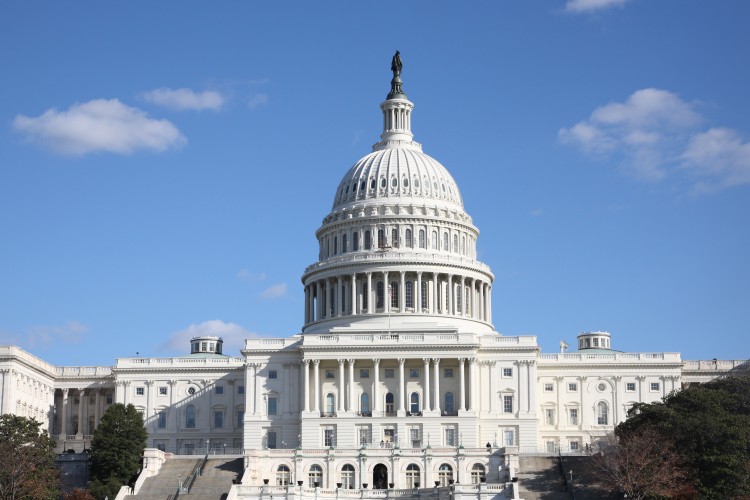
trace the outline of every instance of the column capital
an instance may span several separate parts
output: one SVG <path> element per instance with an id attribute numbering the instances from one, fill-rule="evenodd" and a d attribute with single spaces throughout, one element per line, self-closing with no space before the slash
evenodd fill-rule
<path id="1" fill-rule="evenodd" d="M 378 366 L 380 364 L 381 360 L 378 358 L 373 358 L 373 362 L 375 366 Z"/>
<path id="2" fill-rule="evenodd" d="M 461 358 L 457 358 L 460 365 L 463 365 L 465 363 L 466 359 L 465 357 L 459 357 Z"/>
<path id="3" fill-rule="evenodd" d="M 398 362 L 400 365 L 404 365 L 406 360 L 405 358 L 398 358 Z"/>
<path id="4" fill-rule="evenodd" d="M 432 358 L 423 358 L 423 361 L 425 365 L 428 365 L 430 363 L 431 359 Z"/>
<path id="5" fill-rule="evenodd" d="M 348 362 L 350 366 L 354 366 L 355 362 L 355 359 L 347 359 L 347 364 Z"/>
<path id="6" fill-rule="evenodd" d="M 343 366 L 345 364 L 346 360 L 342 359 L 339 359 L 338 362 L 339 366 Z"/>
<path id="7" fill-rule="evenodd" d="M 371 271 L 367 271 L 365 272 L 366 276 L 370 277 L 372 274 L 372 272 Z"/>
<path id="8" fill-rule="evenodd" d="M 309 366 L 311 362 L 311 360 L 309 359 L 303 359 L 302 362 L 305 366 Z"/>
<path id="9" fill-rule="evenodd" d="M 441 358 L 432 358 L 432 360 L 435 365 L 439 365 L 439 364 L 441 360 Z"/>
<path id="10" fill-rule="evenodd" d="M 320 359 L 316 359 L 312 360 L 315 365 L 318 366 L 320 363 Z"/>

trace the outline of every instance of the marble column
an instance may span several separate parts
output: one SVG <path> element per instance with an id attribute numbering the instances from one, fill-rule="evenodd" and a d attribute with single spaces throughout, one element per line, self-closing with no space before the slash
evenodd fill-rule
<path id="1" fill-rule="evenodd" d="M 355 315 L 359 314 L 357 302 L 357 289 L 356 274 L 351 274 L 351 302 L 350 307 L 351 311 L 351 315 Z"/>
<path id="2" fill-rule="evenodd" d="M 439 413 L 441 412 L 441 405 L 440 382 L 440 358 L 433 358 L 434 378 L 434 410 Z"/>
<path id="3" fill-rule="evenodd" d="M 431 411 L 430 390 L 430 358 L 423 358 L 424 368 L 424 383 L 423 387 L 424 391 L 424 403 L 423 407 L 425 411 Z"/>
<path id="4" fill-rule="evenodd" d="M 398 358 L 399 368 L 399 385 L 398 406 L 398 410 L 401 415 L 405 410 L 405 358 Z"/>
<path id="5" fill-rule="evenodd" d="M 310 385 L 309 374 L 309 370 L 310 360 L 306 359 L 303 362 L 303 369 L 302 367 L 304 377 L 303 390 L 303 405 L 305 413 L 310 411 L 310 398 L 309 389 Z"/>
<path id="6" fill-rule="evenodd" d="M 372 395 L 373 393 L 373 398 L 372 405 L 374 414 L 381 410 L 381 403 L 379 395 L 380 389 L 380 375 L 379 370 L 380 360 L 376 358 L 373 360 L 374 364 L 374 381 Z"/>
<path id="7" fill-rule="evenodd" d="M 344 367 L 345 360 L 339 358 L 338 363 L 339 363 L 338 398 L 337 405 L 338 403 L 338 412 L 341 413 L 344 411 L 345 391 L 345 365 Z"/>
<path id="8" fill-rule="evenodd" d="M 355 399 L 354 369 L 355 361 L 354 359 L 349 359 L 348 362 L 349 369 L 348 398 L 348 406 L 347 411 L 353 412 L 357 410 L 357 405 Z"/>
<path id="9" fill-rule="evenodd" d="M 399 312 L 403 313 L 405 312 L 406 296 L 406 286 L 405 271 L 400 271 L 400 276 L 399 285 L 400 289 L 399 306 Z"/>
<path id="10" fill-rule="evenodd" d="M 367 279 L 367 288 L 366 292 L 367 296 L 367 314 L 372 314 L 373 309 L 372 298 L 372 275 L 371 271 L 366 273 Z"/>
<path id="11" fill-rule="evenodd" d="M 313 411 L 319 414 L 320 408 L 320 368 L 319 370 L 320 360 L 318 359 L 313 360 L 314 366 L 314 394 Z"/>
<path id="12" fill-rule="evenodd" d="M 466 411 L 466 399 L 465 394 L 466 390 L 465 379 L 465 358 L 459 358 L 459 411 Z"/>

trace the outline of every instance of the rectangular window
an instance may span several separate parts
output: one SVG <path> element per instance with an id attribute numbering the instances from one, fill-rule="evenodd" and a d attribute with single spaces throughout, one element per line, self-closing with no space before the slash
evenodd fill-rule
<path id="1" fill-rule="evenodd" d="M 546 409 L 545 410 L 545 414 L 546 424 L 549 425 L 554 425 L 554 409 L 548 408 Z"/>
<path id="2" fill-rule="evenodd" d="M 421 433 L 419 428 L 415 427 L 410 429 L 410 436 L 412 448 L 421 448 Z"/>
<path id="3" fill-rule="evenodd" d="M 109 394 L 106 398 L 106 403 L 107 405 L 111 405 L 113 402 L 113 397 L 110 395 Z"/>
<path id="4" fill-rule="evenodd" d="M 277 447 L 277 435 L 276 431 L 269 430 L 266 434 L 266 445 L 268 449 L 276 449 Z"/>
<path id="5" fill-rule="evenodd" d="M 166 450 L 166 445 L 163 443 L 158 443 L 157 445 L 157 449 L 163 452 L 167 451 Z"/>
<path id="6" fill-rule="evenodd" d="M 570 425 L 578 425 L 578 409 L 574 408 L 569 409 L 569 415 Z"/>
<path id="7" fill-rule="evenodd" d="M 223 428 L 223 415 L 224 417 L 223 411 L 214 411 L 214 428 L 219 429 Z"/>
<path id="8" fill-rule="evenodd" d="M 243 428 L 244 424 L 244 411 L 240 410 L 239 409 L 236 413 L 237 427 L 239 428 Z"/>
<path id="9" fill-rule="evenodd" d="M 420 370 L 417 368 L 410 368 L 409 371 L 409 377 L 412 378 L 419 378 L 419 374 Z"/>
<path id="10" fill-rule="evenodd" d="M 159 387 L 159 395 L 167 395 L 167 387 Z"/>
<path id="11" fill-rule="evenodd" d="M 395 374 L 395 370 L 392 368 L 386 368 L 384 371 L 385 379 L 394 378 Z"/>
<path id="12" fill-rule="evenodd" d="M 505 378 L 509 378 L 513 376 L 513 369 L 511 368 L 503 368 L 503 375 L 501 375 Z"/>
<path id="13" fill-rule="evenodd" d="M 215 394 L 218 395 L 223 395 L 224 393 L 224 387 L 222 386 L 217 385 L 216 387 L 215 385 Z"/>
<path id="14" fill-rule="evenodd" d="M 658 382 L 652 382 L 650 385 L 650 390 L 654 392 L 659 391 L 660 389 L 660 383 Z"/>
<path id="15" fill-rule="evenodd" d="M 577 383 L 568 383 L 568 391 L 573 392 L 577 392 Z"/>
<path id="16" fill-rule="evenodd" d="M 504 395 L 503 398 L 503 409 L 504 413 L 513 413 L 513 396 L 511 395 Z"/>
<path id="17" fill-rule="evenodd" d="M 554 388 L 553 384 L 551 383 L 545 383 L 544 386 L 544 391 L 547 392 L 553 392 Z"/>
<path id="18" fill-rule="evenodd" d="M 371 432 L 369 426 L 362 426 L 358 428 L 359 445 L 367 445 L 371 443 Z"/>
<path id="19" fill-rule="evenodd" d="M 456 446 L 456 439 L 455 435 L 456 433 L 456 429 L 452 427 L 446 427 L 444 430 L 444 446 Z"/>
<path id="20" fill-rule="evenodd" d="M 158 428 L 161 429 L 166 428 L 166 418 L 167 416 L 165 412 L 159 412 L 158 415 Z"/>
<path id="21" fill-rule="evenodd" d="M 626 383 L 626 391 L 629 392 L 635 392 L 636 390 L 636 384 L 633 382 L 630 382 Z"/>
<path id="22" fill-rule="evenodd" d="M 360 377 L 361 379 L 365 379 L 369 378 L 369 369 L 360 369 Z"/>
<path id="23" fill-rule="evenodd" d="M 143 396 L 145 392 L 144 387 L 136 387 L 136 395 L 141 396 Z"/>
<path id="24" fill-rule="evenodd" d="M 578 452 L 580 449 L 580 442 L 578 441 L 570 441 L 569 443 L 570 451 L 573 452 Z"/>
<path id="25" fill-rule="evenodd" d="M 453 368 L 445 368 L 444 371 L 444 377 L 447 378 L 453 378 Z"/>
<path id="26" fill-rule="evenodd" d="M 275 397 L 269 397 L 268 400 L 268 415 L 276 415 L 277 413 L 277 398 Z"/>
<path id="27" fill-rule="evenodd" d="M 240 395 L 244 395 L 245 393 L 245 386 L 243 385 L 239 385 L 238 388 L 238 394 Z"/>
<path id="28" fill-rule="evenodd" d="M 515 432 L 512 430 L 508 429 L 503 432 L 504 445 L 507 446 L 514 446 L 515 440 Z"/>
<path id="29" fill-rule="evenodd" d="M 335 374 L 333 369 L 326 369 L 325 374 L 325 378 L 328 379 L 335 379 Z"/>
<path id="30" fill-rule="evenodd" d="M 269 370 L 268 377 L 270 379 L 276 379 L 278 378 L 278 374 L 277 370 Z"/>
<path id="31" fill-rule="evenodd" d="M 330 447 L 335 446 L 335 429 L 331 428 L 325 428 L 323 438 L 324 436 L 323 443 L 325 447 Z"/>

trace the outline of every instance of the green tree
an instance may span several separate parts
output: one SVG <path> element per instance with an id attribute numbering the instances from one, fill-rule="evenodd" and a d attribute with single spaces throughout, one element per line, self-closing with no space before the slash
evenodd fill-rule
<path id="1" fill-rule="evenodd" d="M 666 440 L 672 440 L 678 452 L 682 454 L 688 466 L 689 477 L 702 498 L 736 498 L 750 495 L 750 376 L 721 378 L 703 385 L 692 387 L 668 395 L 662 403 L 636 405 L 631 412 L 631 417 L 617 428 L 618 435 L 627 432 L 639 432 L 646 428 L 653 428 Z"/>
<path id="2" fill-rule="evenodd" d="M 59 474 L 54 465 L 55 456 L 54 449 L 55 444 L 46 431 L 40 429 L 41 424 L 36 420 L 10 414 L 0 415 L 0 500 L 29 499 L 55 499 L 59 493 Z"/>
<path id="3" fill-rule="evenodd" d="M 147 441 L 147 432 L 144 426 L 143 415 L 132 405 L 114 404 L 106 412 L 94 432 L 91 450 L 92 456 L 92 475 L 91 492 L 98 498 L 114 498 L 121 486 L 134 481 L 141 467 L 143 451 Z"/>

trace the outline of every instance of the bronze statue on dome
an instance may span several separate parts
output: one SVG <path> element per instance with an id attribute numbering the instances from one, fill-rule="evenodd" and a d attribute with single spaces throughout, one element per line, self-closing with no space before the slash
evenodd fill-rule
<path id="1" fill-rule="evenodd" d="M 397 49 L 392 59 L 391 69 L 395 77 L 400 76 L 403 65 L 400 57 L 400 53 Z"/>

